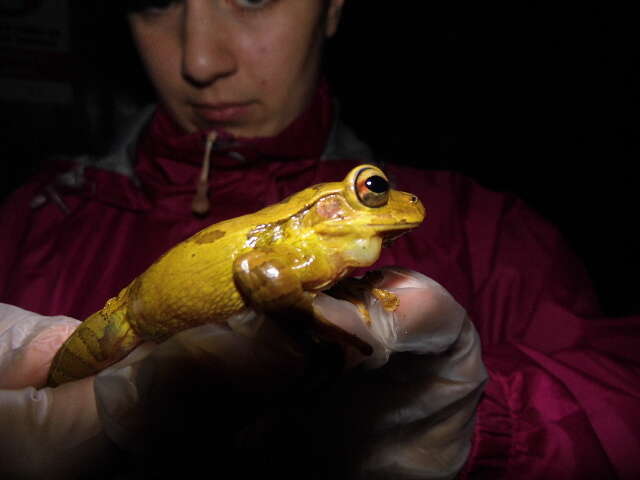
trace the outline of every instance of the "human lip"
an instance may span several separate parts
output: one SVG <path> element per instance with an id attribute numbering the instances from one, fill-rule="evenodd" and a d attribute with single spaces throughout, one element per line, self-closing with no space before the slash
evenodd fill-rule
<path id="1" fill-rule="evenodd" d="M 238 121 L 246 116 L 251 108 L 252 102 L 223 102 L 219 103 L 193 103 L 192 106 L 198 118 L 208 123 L 224 123 Z"/>

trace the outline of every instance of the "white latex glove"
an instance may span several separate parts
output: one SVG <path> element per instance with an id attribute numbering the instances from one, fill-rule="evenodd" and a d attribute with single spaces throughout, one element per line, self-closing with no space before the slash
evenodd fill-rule
<path id="1" fill-rule="evenodd" d="M 101 446 L 89 445 L 101 430 L 96 408 L 92 377 L 66 384 L 56 389 L 45 388 L 37 389 L 45 384 L 49 367 L 55 352 L 80 323 L 74 319 L 62 316 L 50 317 L 41 316 L 10 305 L 0 304 L 0 478 L 65 478 L 95 461 Z"/>
<path id="2" fill-rule="evenodd" d="M 298 464 L 305 472 L 293 471 L 306 478 L 330 478 L 349 470 L 350 478 L 453 478 L 462 467 L 469 451 L 475 409 L 486 375 L 481 359 L 478 335 L 463 309 L 439 284 L 420 274 L 399 269 L 387 269 L 378 287 L 393 291 L 401 300 L 397 312 L 386 312 L 372 295 L 365 295 L 373 326 L 369 329 L 353 304 L 320 295 L 313 306 L 341 327 L 374 346 L 374 354 L 368 358 L 348 349 L 348 371 L 320 384 L 308 378 L 309 359 L 269 320 L 263 321 L 251 313 L 234 320 L 232 329 L 209 324 L 183 332 L 159 346 L 145 344 L 121 362 L 98 374 L 95 393 L 106 433 L 122 447 L 144 458 L 168 476 L 185 473 L 199 461 L 220 475 L 224 458 L 232 464 L 223 472 L 239 474 L 239 469 L 263 457 L 270 468 L 282 469 Z M 164 462 L 168 459 L 178 464 L 174 473 Z M 235 457 L 237 449 L 249 451 Z"/>
<path id="3" fill-rule="evenodd" d="M 354 458 L 352 474 L 357 478 L 429 479 L 454 478 L 465 463 L 470 447 L 476 405 L 487 377 L 482 361 L 479 337 L 465 311 L 440 284 L 419 273 L 398 268 L 388 268 L 373 286 L 394 292 L 401 301 L 396 312 L 386 311 L 376 297 L 367 292 L 364 299 L 373 321 L 371 327 L 367 326 L 355 307 L 347 302 L 324 296 L 318 299 L 316 306 L 343 328 L 354 333 L 374 347 L 374 354 L 367 359 L 352 350 L 352 363 L 361 362 L 369 370 L 346 380 L 332 395 L 343 407 L 341 415 L 346 446 Z M 331 401 L 322 399 L 327 406 Z"/>

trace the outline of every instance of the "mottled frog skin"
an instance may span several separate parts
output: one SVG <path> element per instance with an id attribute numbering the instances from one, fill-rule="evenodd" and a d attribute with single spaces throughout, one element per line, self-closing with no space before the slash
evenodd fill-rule
<path id="1" fill-rule="evenodd" d="M 382 245 L 419 225 L 424 220 L 425 210 L 419 199 L 410 194 L 391 189 L 384 173 L 373 165 L 360 165 L 349 172 L 343 181 L 315 185 L 257 212 L 211 225 L 169 250 L 101 309 L 86 319 L 62 346 L 55 356 L 49 374 L 48 385 L 54 386 L 94 374 L 119 360 L 144 341 L 161 342 L 177 332 L 207 323 L 221 323 L 250 307 L 266 313 L 298 308 L 313 314 L 312 303 L 317 293 L 330 287 L 356 267 L 368 267 L 378 259 Z"/>

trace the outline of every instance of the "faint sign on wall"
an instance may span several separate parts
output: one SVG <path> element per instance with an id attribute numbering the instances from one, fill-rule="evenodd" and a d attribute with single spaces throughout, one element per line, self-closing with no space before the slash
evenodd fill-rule
<path id="1" fill-rule="evenodd" d="M 52 104 L 71 104 L 73 97 L 72 81 L 73 75 L 70 47 L 69 8 L 68 0 L 0 0 L 0 101 L 6 102 Z"/>

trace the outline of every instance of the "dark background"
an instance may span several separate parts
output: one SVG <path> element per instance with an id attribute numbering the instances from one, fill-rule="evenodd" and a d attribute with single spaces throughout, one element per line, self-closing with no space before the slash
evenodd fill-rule
<path id="1" fill-rule="evenodd" d="M 637 64 L 640 35 L 630 8 L 611 2 L 432 2 L 391 2 L 387 0 L 349 0 L 341 29 L 328 48 L 328 74 L 341 103 L 346 120 L 381 153 L 397 161 L 429 168 L 463 171 L 491 189 L 514 192 L 558 226 L 587 265 L 608 314 L 640 313 L 635 275 L 640 263 L 635 230 L 637 203 L 638 110 L 640 81 Z M 0 196 L 4 196 L 27 178 L 52 154 L 77 154 L 104 150 L 122 115 L 136 103 L 152 99 L 121 21 L 101 2 L 71 0 L 71 57 L 69 77 L 74 89 L 74 103 L 61 107 L 11 103 L 1 104 Z"/>

